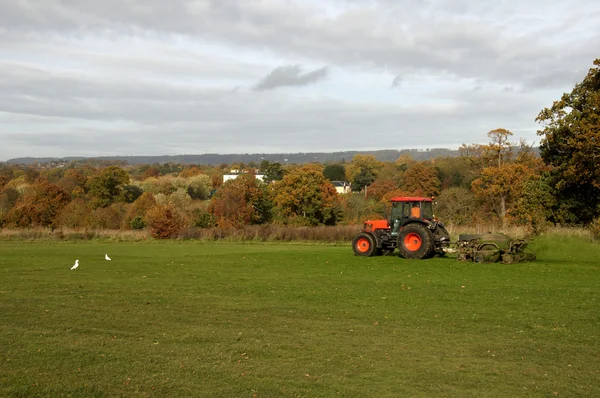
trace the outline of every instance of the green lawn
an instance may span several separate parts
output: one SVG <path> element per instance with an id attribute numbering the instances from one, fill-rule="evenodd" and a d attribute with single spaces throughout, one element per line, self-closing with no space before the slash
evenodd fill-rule
<path id="1" fill-rule="evenodd" d="M 353 255 L 350 247 L 301 244 L 218 244 L 183 242 L 121 243 L 100 242 L 62 243 L 0 242 L 0 396 L 95 397 L 132 396 L 288 397 L 521 396 L 600 396 L 600 275 L 599 246 L 574 239 L 545 238 L 535 243 L 538 262 L 512 265 L 460 263 L 450 258 L 410 261 L 395 257 L 358 258 Z M 69 271 L 76 258 L 81 264 L 78 270 Z M 110 262 L 103 259 L 106 252 L 114 259 Z"/>

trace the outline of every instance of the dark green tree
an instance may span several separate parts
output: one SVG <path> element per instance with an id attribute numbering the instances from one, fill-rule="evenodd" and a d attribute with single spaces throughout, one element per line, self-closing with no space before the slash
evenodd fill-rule
<path id="1" fill-rule="evenodd" d="M 124 186 L 129 182 L 129 174 L 124 170 L 117 166 L 110 166 L 103 169 L 95 175 L 89 178 L 86 184 L 87 192 L 91 198 L 90 204 L 91 208 L 106 207 L 113 203 L 124 200 Z"/>
<path id="2" fill-rule="evenodd" d="M 331 181 L 346 181 L 346 177 L 345 168 L 342 164 L 333 164 L 329 165 L 326 165 L 323 170 L 323 176 L 327 179 Z"/>
<path id="3" fill-rule="evenodd" d="M 375 181 L 376 177 L 370 169 L 363 168 L 356 174 L 352 183 L 352 191 L 360 191 L 366 186 L 371 185 Z"/>
<path id="4" fill-rule="evenodd" d="M 263 160 L 260 165 L 260 171 L 264 176 L 263 181 L 268 184 L 274 181 L 278 181 L 283 178 L 284 172 L 281 164 L 277 162 L 270 162 L 267 160 Z"/>
<path id="5" fill-rule="evenodd" d="M 572 91 L 565 94 L 549 108 L 543 109 L 535 120 L 544 125 L 543 129 L 538 131 L 538 135 L 543 136 L 540 147 L 540 154 L 545 163 L 552 167 L 550 186 L 554 187 L 559 212 L 555 212 L 554 222 L 589 222 L 600 214 L 600 143 L 600 59 L 596 59 L 593 66 L 581 83 L 576 84 Z"/>

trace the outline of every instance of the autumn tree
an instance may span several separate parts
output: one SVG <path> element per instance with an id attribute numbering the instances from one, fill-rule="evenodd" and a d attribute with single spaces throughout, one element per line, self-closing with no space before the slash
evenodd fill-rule
<path id="1" fill-rule="evenodd" d="M 156 178 L 160 176 L 160 171 L 158 167 L 156 166 L 150 165 L 152 166 L 148 166 L 145 170 L 143 170 L 139 178 L 142 181 L 152 177 Z"/>
<path id="2" fill-rule="evenodd" d="M 75 198 L 62 209 L 57 218 L 57 225 L 62 227 L 75 228 L 83 228 L 87 226 L 88 218 L 91 213 L 91 209 L 87 205 L 84 200 L 80 198 Z"/>
<path id="3" fill-rule="evenodd" d="M 503 220 L 506 215 L 506 207 L 507 197 L 511 191 L 516 186 L 511 179 L 514 175 L 517 169 L 513 167 L 505 167 L 507 159 L 510 159 L 512 154 L 512 145 L 508 139 L 514 134 L 508 130 L 499 128 L 488 132 L 490 142 L 485 145 L 476 144 L 469 147 L 464 145 L 461 149 L 463 156 L 467 156 L 471 163 L 472 168 L 479 171 L 480 176 L 472 182 L 472 188 L 475 195 L 481 198 L 491 198 L 494 202 L 494 206 L 499 217 Z"/>
<path id="4" fill-rule="evenodd" d="M 439 193 L 441 184 L 437 174 L 437 171 L 434 167 L 423 162 L 417 162 L 409 167 L 402 175 L 401 178 L 400 189 L 412 195 L 419 196 L 434 196 Z"/>
<path id="5" fill-rule="evenodd" d="M 144 192 L 138 199 L 136 199 L 128 209 L 125 215 L 122 226 L 126 229 L 130 228 L 132 221 L 136 218 L 143 219 L 148 211 L 157 205 L 155 198 L 152 194 L 148 192 Z"/>
<path id="6" fill-rule="evenodd" d="M 304 166 L 291 171 L 279 182 L 274 185 L 272 190 L 277 212 L 283 222 L 304 225 L 334 225 L 341 216 L 338 196 L 334 187 L 329 181 L 325 179 L 322 173 L 309 166 Z"/>
<path id="7" fill-rule="evenodd" d="M 177 237 L 182 230 L 186 225 L 186 219 L 176 207 L 172 204 L 166 205 L 158 205 L 149 210 L 146 215 L 145 220 L 150 229 L 151 234 L 154 238 L 161 239 L 173 238 Z"/>
<path id="8" fill-rule="evenodd" d="M 9 212 L 6 217 L 7 223 L 18 227 L 41 226 L 54 226 L 55 219 L 59 213 L 70 200 L 70 196 L 56 185 L 52 184 L 45 180 L 39 179 L 27 189 L 23 195 L 18 200 L 16 204 Z"/>
<path id="9" fill-rule="evenodd" d="M 388 193 L 395 190 L 399 189 L 398 185 L 395 181 L 389 180 L 376 180 L 368 189 L 367 198 L 372 199 L 379 201 Z"/>
<path id="10" fill-rule="evenodd" d="M 268 193 L 266 184 L 265 184 L 251 175 L 240 175 L 235 179 L 227 181 L 217 192 L 211 201 L 209 211 L 215 216 L 217 223 L 220 227 L 240 227 L 247 224 L 262 224 L 271 221 L 271 211 L 273 206 Z"/>
<path id="11" fill-rule="evenodd" d="M 540 154 L 545 163 L 552 167 L 550 185 L 554 187 L 554 192 L 557 202 L 557 207 L 562 208 L 562 215 L 555 216 L 555 221 L 564 222 L 589 222 L 600 214 L 600 144 L 600 59 L 596 59 L 593 66 L 580 84 L 576 84 L 571 93 L 566 93 L 550 107 L 542 110 L 535 120 L 545 126 L 537 132 L 542 138 L 540 146 Z"/>
<path id="12" fill-rule="evenodd" d="M 115 202 L 123 200 L 124 186 L 129 182 L 129 174 L 124 170 L 117 166 L 110 166 L 103 169 L 87 180 L 86 185 L 87 190 L 91 198 L 90 202 L 91 208 L 106 207 Z"/>
<path id="13" fill-rule="evenodd" d="M 67 169 L 63 174 L 62 178 L 57 182 L 57 185 L 67 192 L 73 194 L 73 192 L 77 187 L 84 188 L 87 179 L 84 174 L 79 171 L 75 169 Z"/>

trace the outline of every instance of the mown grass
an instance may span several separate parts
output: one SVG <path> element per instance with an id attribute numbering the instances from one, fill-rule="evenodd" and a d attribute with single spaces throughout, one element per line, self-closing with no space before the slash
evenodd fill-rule
<path id="1" fill-rule="evenodd" d="M 513 265 L 460 263 L 450 258 L 414 261 L 391 257 L 361 258 L 353 256 L 349 245 L 267 244 L 168 242 L 0 242 L 0 396 L 93 397 L 131 396 L 292 397 L 366 396 L 373 397 L 423 396 L 600 396 L 600 308 L 598 246 L 576 238 L 541 237 L 533 245 L 539 261 Z M 82 263 L 77 271 L 69 271 L 76 257 Z M 114 259 L 109 262 L 103 259 L 106 252 Z"/>

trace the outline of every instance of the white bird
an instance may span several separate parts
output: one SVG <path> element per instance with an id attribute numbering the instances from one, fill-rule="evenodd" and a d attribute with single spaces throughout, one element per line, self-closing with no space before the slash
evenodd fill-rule
<path id="1" fill-rule="evenodd" d="M 111 261 L 111 259 L 106 253 L 105 256 L 105 260 Z"/>
<path id="2" fill-rule="evenodd" d="M 79 265 L 79 264 L 78 260 L 79 262 L 78 258 L 75 263 L 71 268 L 71 270 L 75 270 Z"/>

